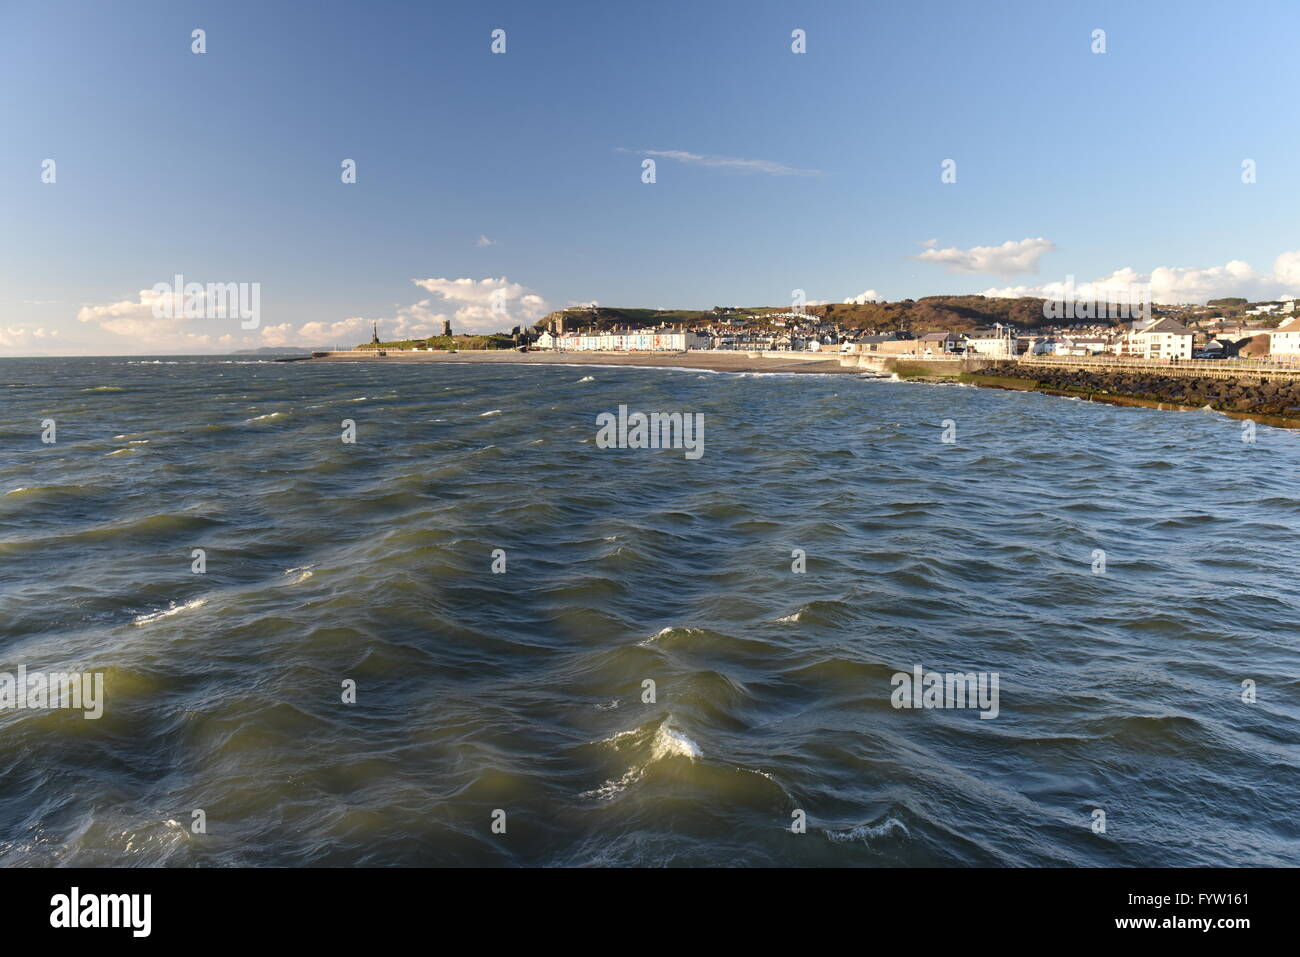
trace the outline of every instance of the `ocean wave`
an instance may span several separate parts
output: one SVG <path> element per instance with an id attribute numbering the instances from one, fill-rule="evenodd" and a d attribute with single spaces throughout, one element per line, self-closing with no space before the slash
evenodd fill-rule
<path id="1" fill-rule="evenodd" d="M 621 752 L 633 750 L 634 763 L 618 778 L 606 780 L 601 786 L 578 795 L 581 798 L 607 801 L 618 797 L 644 778 L 656 764 L 674 759 L 683 759 L 693 762 L 701 758 L 702 752 L 698 744 L 683 732 L 670 726 L 671 715 L 652 728 L 640 727 L 620 732 L 600 742 Z M 634 759 L 639 756 L 636 752 L 640 752 L 645 757 L 639 762 Z"/>
<path id="2" fill-rule="evenodd" d="M 895 817 L 888 817 L 883 821 L 875 824 L 869 823 L 860 824 L 841 829 L 822 829 L 824 834 L 833 842 L 842 843 L 870 842 L 899 832 L 904 836 L 910 838 L 910 834 L 904 822 Z"/>
<path id="3" fill-rule="evenodd" d="M 26 498 L 43 497 L 50 499 L 62 500 L 93 497 L 102 494 L 106 491 L 105 486 L 93 485 L 50 485 L 48 486 L 19 486 L 5 493 L 4 497 L 14 496 L 21 500 Z"/>
<path id="4" fill-rule="evenodd" d="M 172 602 L 168 608 L 138 616 L 133 621 L 134 625 L 144 625 L 153 623 L 183 612 L 199 608 L 206 604 L 207 598 L 198 598 L 182 604 Z"/>
<path id="5" fill-rule="evenodd" d="M 760 377 L 628 367 L 628 373 L 501 364 L 430 367 L 195 363 L 181 369 L 70 359 L 59 375 L 19 372 L 23 388 L 1 388 L 6 419 L 27 444 L 0 462 L 1 636 L 14 657 L 56 668 L 106 665 L 104 721 L 57 713 L 0 713 L 0 764 L 15 817 L 45 825 L 0 835 L 0 862 L 168 865 L 663 864 L 914 866 L 1295 865 L 1297 845 L 1275 814 L 1300 803 L 1288 764 L 1300 726 L 1292 636 L 1300 623 L 1300 587 L 1291 583 L 1300 437 L 1271 433 L 1247 452 L 1223 422 L 980 389 L 930 390 L 861 385 L 857 375 Z M 591 448 L 595 430 L 579 399 L 610 393 L 630 408 L 704 412 L 710 451 L 688 470 L 679 456 L 618 455 L 617 469 Z M 982 721 L 976 711 L 894 709 L 892 676 L 919 665 L 932 672 L 1000 671 L 1000 717 Z M 325 440 L 310 423 L 362 396 L 385 413 L 358 450 Z M 1117 780 L 1130 807 L 1121 841 L 1092 841 L 1084 800 L 1112 801 Z M 223 808 L 221 841 L 169 838 L 181 813 L 210 797 Z M 70 405 L 101 410 L 43 450 L 26 424 Z M 372 721 L 352 721 L 336 695 L 350 676 Z M 1194 504 L 1168 508 L 1168 475 L 1196 490 Z M 950 415 L 962 424 L 958 448 L 940 446 L 935 424 Z M 511 841 L 488 833 L 491 809 L 510 808 Z M 130 791 L 129 823 L 94 795 Z M 77 382 L 124 386 L 121 396 L 79 396 Z M 789 839 L 793 808 L 807 809 L 810 839 Z M 808 575 L 791 573 L 792 546 L 809 549 Z M 192 549 L 207 548 L 208 578 L 191 574 Z M 492 575 L 490 551 L 508 552 L 509 574 Z M 1092 549 L 1108 551 L 1107 574 L 1090 572 Z M 1258 682 L 1259 704 L 1241 703 L 1244 678 Z M 121 446 L 142 453 L 113 464 L 98 459 Z"/>

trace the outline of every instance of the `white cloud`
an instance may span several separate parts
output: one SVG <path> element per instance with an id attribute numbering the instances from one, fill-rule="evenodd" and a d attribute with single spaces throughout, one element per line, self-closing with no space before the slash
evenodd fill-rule
<path id="1" fill-rule="evenodd" d="M 938 243 L 938 239 L 933 238 L 931 239 L 923 240 L 917 244 L 923 247 L 935 247 Z"/>
<path id="2" fill-rule="evenodd" d="M 868 302 L 875 302 L 882 301 L 883 297 L 874 289 L 869 289 L 856 296 L 844 299 L 844 304 L 864 304 Z"/>
<path id="3" fill-rule="evenodd" d="M 1240 296 L 1252 301 L 1271 300 L 1300 291 L 1300 250 L 1285 252 L 1278 256 L 1270 273 L 1259 273 L 1250 264 L 1240 260 L 1233 260 L 1222 266 L 1202 267 L 1157 267 L 1145 275 L 1130 267 L 1124 267 L 1098 279 L 1075 283 L 1074 293 L 1076 297 L 1105 301 L 1107 292 L 1117 294 L 1136 286 L 1149 287 L 1152 301 L 1166 304 L 1203 303 L 1210 299 Z M 1021 285 L 987 289 L 982 295 L 1003 298 L 1032 297 L 1054 298 L 1065 294 L 1067 285 L 1063 280 L 1037 285 Z"/>
<path id="4" fill-rule="evenodd" d="M 507 330 L 514 325 L 532 325 L 549 311 L 545 300 L 529 289 L 504 277 L 476 280 L 468 278 L 449 279 L 437 278 L 412 280 L 420 287 L 438 296 L 453 310 L 454 331 L 480 334 Z M 411 309 L 427 308 L 428 299 Z"/>
<path id="5" fill-rule="evenodd" d="M 1300 289 L 1300 250 L 1295 250 L 1282 253 L 1274 262 L 1274 275 L 1277 281 L 1293 290 Z"/>
<path id="6" fill-rule="evenodd" d="M 476 241 L 475 245 L 479 247 L 487 247 L 499 244 L 482 233 Z"/>
<path id="7" fill-rule="evenodd" d="M 108 342 L 109 349 L 126 345 L 135 351 L 180 352 L 266 346 L 349 346 L 369 341 L 373 323 L 378 322 L 382 338 L 389 340 L 421 338 L 441 333 L 443 320 L 451 318 L 455 333 L 487 333 L 507 330 L 516 325 L 532 325 L 549 311 L 544 300 L 529 288 L 504 278 L 416 279 L 412 282 L 435 295 L 396 309 L 396 314 L 386 317 L 355 316 L 331 321 L 312 321 L 295 326 L 291 323 L 267 324 L 255 330 L 241 330 L 238 319 L 185 319 L 181 296 L 141 289 L 136 298 L 106 304 L 82 306 L 76 318 L 119 338 L 117 342 Z M 175 318 L 155 318 L 154 305 L 172 296 Z M 10 348 L 9 340 L 18 341 L 14 330 L 0 330 L 0 348 Z"/>
<path id="8" fill-rule="evenodd" d="M 154 350 L 188 350 L 212 348 L 219 344 L 220 333 L 239 328 L 239 318 L 203 319 L 186 319 L 184 313 L 185 298 L 179 293 L 160 293 L 150 290 L 140 290 L 135 300 L 124 300 L 102 305 L 86 305 L 79 310 L 76 317 L 80 322 L 93 324 L 115 336 L 131 340 L 132 346 Z M 171 299 L 173 318 L 157 318 L 154 314 L 155 303 L 164 303 Z M 193 331 L 196 326 L 204 331 Z"/>
<path id="9" fill-rule="evenodd" d="M 792 167 L 771 161 L 692 153 L 678 150 L 630 150 L 619 147 L 618 151 L 677 161 L 685 164 L 724 169 L 739 172 L 753 172 L 781 176 L 820 175 L 823 171 Z"/>
<path id="10" fill-rule="evenodd" d="M 430 300 L 426 299 L 409 306 L 401 308 L 394 317 L 374 318 L 359 316 L 333 321 L 312 321 L 301 325 L 291 333 L 278 331 L 284 327 L 271 327 L 274 331 L 269 336 L 283 337 L 286 341 L 265 341 L 264 345 L 296 344 L 305 346 L 340 345 L 347 348 L 370 340 L 373 324 L 378 323 L 380 337 L 386 341 L 426 338 L 441 333 L 443 319 L 448 318 L 445 313 L 434 313 L 430 307 Z"/>
<path id="11" fill-rule="evenodd" d="M 373 323 L 378 322 L 380 337 L 386 341 L 423 338 L 441 333 L 444 319 L 451 319 L 454 333 L 482 334 L 505 331 L 516 325 L 532 325 L 549 311 L 544 300 L 525 286 L 502 277 L 477 280 L 469 278 L 432 278 L 411 280 L 418 286 L 434 295 L 398 309 L 395 316 L 377 318 L 358 316 L 330 322 L 314 321 L 301 325 L 291 334 L 282 327 L 272 327 L 265 345 L 284 344 L 279 341 L 269 341 L 271 336 L 301 345 L 352 345 L 370 340 Z"/>
<path id="12" fill-rule="evenodd" d="M 59 338 L 59 331 L 42 327 L 26 327 L 10 326 L 0 328 L 0 349 L 13 350 L 21 350 L 28 349 L 34 346 L 55 345 L 50 341 Z"/>
<path id="13" fill-rule="evenodd" d="M 949 272 L 987 274 L 1005 276 L 1038 272 L 1040 256 L 1056 249 L 1055 244 L 1043 237 L 1013 241 L 1008 241 L 998 246 L 979 246 L 964 250 L 954 247 L 942 249 L 928 248 L 914 257 L 919 260 L 945 266 Z"/>

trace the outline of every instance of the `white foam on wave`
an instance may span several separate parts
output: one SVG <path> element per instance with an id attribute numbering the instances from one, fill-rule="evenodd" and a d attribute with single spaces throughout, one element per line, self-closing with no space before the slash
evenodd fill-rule
<path id="1" fill-rule="evenodd" d="M 132 448 L 121 448 L 105 454 L 108 457 L 134 453 L 136 450 Z"/>
<path id="2" fill-rule="evenodd" d="M 694 760 L 700 757 L 702 752 L 697 744 L 683 733 L 670 728 L 665 724 L 658 728 L 652 744 L 651 762 L 672 756 L 685 757 Z"/>
<path id="3" fill-rule="evenodd" d="M 593 376 L 585 376 L 578 380 L 579 384 L 580 383 L 590 382 L 595 381 Z"/>
<path id="4" fill-rule="evenodd" d="M 275 412 L 254 417 L 246 420 L 246 424 L 264 421 L 273 421 L 287 417 L 288 413 L 284 412 Z"/>
<path id="5" fill-rule="evenodd" d="M 904 822 L 894 817 L 890 817 L 877 824 L 860 824 L 844 830 L 823 829 L 829 840 L 839 843 L 866 841 L 886 836 L 895 831 L 901 831 L 906 836 L 910 838 L 910 833 Z"/>
<path id="6" fill-rule="evenodd" d="M 697 636 L 705 633 L 702 629 L 686 626 L 671 626 L 663 628 L 653 635 L 639 642 L 637 646 L 646 647 L 653 645 L 661 639 L 670 634 L 675 632 L 679 632 L 689 636 Z M 616 555 L 620 553 L 618 549 L 612 554 Z"/>
<path id="7" fill-rule="evenodd" d="M 157 612 L 141 615 L 134 619 L 134 624 L 141 625 L 152 623 L 187 610 L 192 610 L 203 606 L 206 602 L 207 598 L 199 598 L 178 606 L 174 601 L 168 608 Z"/>
<path id="8" fill-rule="evenodd" d="M 644 775 L 644 769 L 632 768 L 619 779 L 607 781 L 599 787 L 579 794 L 579 798 L 593 798 L 599 800 L 610 800 L 626 790 Z"/>
<path id="9" fill-rule="evenodd" d="M 637 646 L 644 647 L 652 645 L 660 639 L 673 632 L 676 628 L 671 626 L 663 628 L 655 634 L 639 642 Z M 690 631 L 690 629 L 684 629 L 682 630 Z"/>
<path id="10" fill-rule="evenodd" d="M 609 800 L 621 794 L 644 777 L 651 765 L 658 761 L 675 757 L 693 761 L 703 756 L 699 745 L 682 732 L 671 728 L 666 720 L 656 730 L 650 742 L 650 756 L 644 764 L 633 764 L 620 778 L 608 780 L 599 787 L 581 794 L 580 798 L 594 798 L 600 800 Z M 645 734 L 642 728 L 634 728 L 616 734 L 600 743 L 621 747 L 623 740 Z"/>
<path id="11" fill-rule="evenodd" d="M 307 580 L 313 576 L 313 570 L 316 566 L 313 564 L 289 569 L 284 572 L 285 577 L 297 572 L 303 573 L 293 581 L 288 584 L 295 585 Z"/>
<path id="12" fill-rule="evenodd" d="M 481 413 L 479 417 L 487 417 L 502 414 L 502 410 L 498 409 L 496 410 L 492 410 L 487 412 Z"/>

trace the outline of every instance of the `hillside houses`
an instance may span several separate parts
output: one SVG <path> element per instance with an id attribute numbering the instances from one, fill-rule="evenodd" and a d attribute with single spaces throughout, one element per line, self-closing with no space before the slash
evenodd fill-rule
<path id="1" fill-rule="evenodd" d="M 1300 318 L 1294 300 L 1249 304 L 1243 299 L 1224 299 L 1204 306 L 1154 306 L 1154 317 L 1123 324 L 1096 320 L 1020 326 L 1008 321 L 989 328 L 937 328 L 932 323 L 910 331 L 904 323 L 894 328 L 856 328 L 843 326 L 826 315 L 801 311 L 768 311 L 722 307 L 652 326 L 625 321 L 610 328 L 611 315 L 653 312 L 649 310 L 567 310 L 550 319 L 532 347 L 565 351 L 678 351 L 689 349 L 814 352 L 893 355 L 926 358 L 967 355 L 996 359 L 1030 356 L 1083 358 L 1108 355 L 1153 361 L 1177 361 L 1278 355 L 1300 360 Z M 586 328 L 575 328 L 577 318 L 586 318 Z"/>

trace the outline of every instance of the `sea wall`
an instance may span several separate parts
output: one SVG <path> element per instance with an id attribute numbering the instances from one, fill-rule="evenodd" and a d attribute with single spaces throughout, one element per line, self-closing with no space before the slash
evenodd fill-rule
<path id="1" fill-rule="evenodd" d="M 875 372 L 886 375 L 898 375 L 902 377 L 953 377 L 961 374 L 981 371 L 994 364 L 991 360 L 973 357 L 931 358 L 922 358 L 896 355 L 848 353 L 840 356 L 841 365 Z"/>
<path id="2" fill-rule="evenodd" d="M 994 364 L 984 372 L 987 377 L 1023 381 L 1027 388 L 1073 395 L 1087 395 L 1095 399 L 1126 398 L 1161 404 L 1197 408 L 1209 407 L 1224 412 L 1269 416 L 1300 417 L 1300 378 L 1281 375 L 1270 377 L 1265 373 L 1225 378 L 1184 376 L 1149 372 L 1098 371 L 1064 367 L 1045 367 L 1003 362 Z M 998 385 L 990 380 L 980 384 Z"/>

